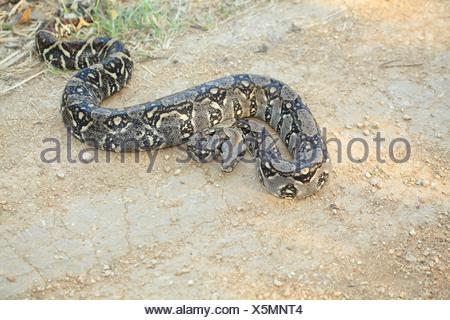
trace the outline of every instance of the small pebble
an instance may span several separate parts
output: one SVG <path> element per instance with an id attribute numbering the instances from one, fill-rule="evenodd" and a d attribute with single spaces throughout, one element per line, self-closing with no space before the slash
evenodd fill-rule
<path id="1" fill-rule="evenodd" d="M 345 127 L 347 129 L 352 129 L 353 128 L 352 125 L 346 124 Z"/>
<path id="2" fill-rule="evenodd" d="M 370 172 L 366 172 L 365 175 L 366 178 L 371 178 L 372 176 Z"/>
<path id="3" fill-rule="evenodd" d="M 284 297 L 289 297 L 291 294 L 291 292 L 289 288 L 286 288 L 282 294 Z"/>
<path id="4" fill-rule="evenodd" d="M 114 272 L 110 270 L 106 270 L 105 269 L 104 274 L 106 277 L 113 276 L 114 274 Z"/>
<path id="5" fill-rule="evenodd" d="M 403 116 L 403 120 L 409 121 L 413 119 L 412 118 L 410 115 L 406 114 Z"/>
<path id="6" fill-rule="evenodd" d="M 84 152 L 82 155 L 82 160 L 87 162 L 93 159 L 94 157 L 94 155 L 92 153 L 88 152 Z"/>
<path id="7" fill-rule="evenodd" d="M 261 44 L 263 45 L 258 46 L 255 51 L 255 53 L 266 53 L 268 50 L 269 49 L 267 45 L 265 44 Z"/>
<path id="8" fill-rule="evenodd" d="M 190 286 L 192 286 L 194 284 L 194 280 L 190 280 L 186 283 Z"/>
<path id="9" fill-rule="evenodd" d="M 373 123 L 371 126 L 372 129 L 379 129 L 380 127 L 378 123 Z"/>
<path id="10" fill-rule="evenodd" d="M 364 135 L 369 136 L 370 135 L 370 131 L 366 129 L 363 131 L 363 133 Z"/>
<path id="11" fill-rule="evenodd" d="M 430 184 L 427 180 L 423 179 L 417 179 L 415 182 L 416 185 L 424 186 L 428 186 Z"/>
<path id="12" fill-rule="evenodd" d="M 190 272 L 189 268 L 185 267 L 175 273 L 175 275 L 179 276 L 185 274 L 189 273 Z"/>
<path id="13" fill-rule="evenodd" d="M 335 203 L 331 203 L 330 206 L 331 210 L 332 208 L 333 213 L 336 213 L 339 208 Z"/>
<path id="14" fill-rule="evenodd" d="M 55 175 L 60 179 L 64 179 L 65 178 L 65 174 L 63 172 L 59 172 Z"/>
<path id="15" fill-rule="evenodd" d="M 294 23 L 292 23 L 290 29 L 291 32 L 298 32 L 302 31 L 302 28 Z"/>
<path id="16" fill-rule="evenodd" d="M 281 287 L 284 283 L 281 281 L 277 279 L 274 279 L 273 284 L 278 287 Z"/>
<path id="17" fill-rule="evenodd" d="M 364 128 L 364 124 L 362 123 L 357 123 L 356 127 L 357 125 L 357 128 L 361 129 Z"/>
<path id="18" fill-rule="evenodd" d="M 417 260 L 417 258 L 409 251 L 405 253 L 404 257 L 406 261 L 411 262 L 416 262 Z"/>
<path id="19" fill-rule="evenodd" d="M 412 228 L 409 232 L 410 237 L 411 236 L 415 236 L 416 235 L 416 231 L 413 229 Z"/>
<path id="20" fill-rule="evenodd" d="M 383 188 L 382 187 L 382 183 L 381 179 L 377 177 L 373 177 L 373 178 L 369 180 L 369 183 L 373 186 L 378 188 L 379 189 Z"/>
<path id="21" fill-rule="evenodd" d="M 177 176 L 181 173 L 181 170 L 180 169 L 176 169 L 174 172 L 174 175 Z"/>

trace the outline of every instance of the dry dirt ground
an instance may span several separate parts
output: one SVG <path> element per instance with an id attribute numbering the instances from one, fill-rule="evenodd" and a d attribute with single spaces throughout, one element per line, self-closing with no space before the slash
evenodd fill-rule
<path id="1" fill-rule="evenodd" d="M 269 75 L 288 83 L 301 93 L 329 138 L 339 138 L 343 147 L 342 162 L 338 162 L 336 142 L 329 143 L 334 169 L 328 185 L 317 195 L 306 200 L 290 201 L 273 198 L 257 181 L 253 164 L 240 164 L 231 174 L 222 174 L 217 164 L 178 163 L 176 159 L 185 155 L 175 148 L 158 151 L 151 173 L 147 172 L 148 156 L 143 152 L 139 163 L 134 163 L 134 154 L 127 154 L 121 163 L 119 154 L 112 154 L 108 164 L 103 151 L 98 153 L 98 163 L 83 164 L 76 157 L 87 147 L 77 141 L 72 142 L 71 151 L 75 164 L 67 160 L 65 131 L 58 108 L 65 77 L 48 72 L 1 98 L 0 247 L 0 298 L 205 298 L 368 299 L 375 298 L 450 299 L 449 255 L 450 243 L 449 205 L 450 39 L 449 1 L 280 1 L 248 12 L 211 31 L 194 30 L 174 42 L 171 49 L 164 52 L 165 58 L 138 64 L 129 87 L 106 102 L 114 106 L 128 105 L 154 99 L 227 74 L 249 72 Z M 351 162 L 345 150 L 351 138 L 363 137 L 369 145 L 369 159 L 358 163 Z M 389 143 L 396 138 L 406 138 L 411 146 L 410 160 L 397 164 L 389 158 Z M 46 138 L 55 138 L 61 141 L 62 154 L 60 163 L 46 164 L 39 159 L 41 151 L 55 144 L 42 142 Z M 382 163 L 376 160 L 374 137 L 378 131 L 387 140 L 381 144 Z M 393 155 L 400 160 L 408 155 L 402 143 L 394 143 Z M 355 143 L 351 149 L 354 158 L 362 159 L 362 143 Z"/>

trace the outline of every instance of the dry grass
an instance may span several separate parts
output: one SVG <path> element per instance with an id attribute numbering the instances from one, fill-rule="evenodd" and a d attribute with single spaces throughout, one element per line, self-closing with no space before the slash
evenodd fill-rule
<path id="1" fill-rule="evenodd" d="M 128 1 L 107 0 L 95 2 L 91 11 L 92 23 L 88 26 L 77 30 L 73 28 L 71 37 L 82 38 L 94 35 L 108 36 L 121 39 L 128 45 L 137 61 L 162 57 L 164 50 L 170 47 L 174 38 L 192 29 L 205 31 L 238 15 L 248 11 L 267 0 L 228 0 L 224 1 L 190 0 L 150 0 Z M 70 8 L 64 5 L 69 1 L 55 1 L 49 0 L 28 2 L 21 0 L 17 4 L 12 4 L 5 0 L 0 0 L 0 95 L 6 94 L 30 80 L 51 69 L 42 63 L 36 56 L 34 52 L 34 34 L 41 21 L 54 17 L 58 7 L 65 14 L 70 14 Z M 27 10 L 31 15 L 27 17 Z"/>

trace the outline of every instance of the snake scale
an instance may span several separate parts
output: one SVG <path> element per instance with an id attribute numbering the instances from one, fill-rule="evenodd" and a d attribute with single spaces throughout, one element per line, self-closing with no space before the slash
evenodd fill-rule
<path id="1" fill-rule="evenodd" d="M 37 31 L 35 37 L 36 50 L 44 61 L 59 69 L 68 70 L 80 70 L 67 82 L 62 96 L 61 111 L 64 124 L 78 140 L 100 149 L 118 151 L 145 150 L 168 147 L 187 143 L 187 149 L 192 158 L 201 162 L 219 159 L 224 171 L 231 171 L 248 149 L 253 154 L 256 164 L 258 177 L 267 190 L 274 195 L 283 198 L 304 198 L 318 191 L 328 179 L 330 168 L 330 159 L 318 126 L 311 112 L 292 88 L 278 80 L 264 76 L 249 74 L 229 75 L 150 102 L 119 109 L 100 107 L 101 101 L 119 91 L 129 82 L 134 67 L 130 53 L 120 41 L 105 37 L 97 37 L 86 40 L 63 40 L 55 32 L 53 22 L 47 20 Z M 273 128 L 279 139 L 267 129 L 263 122 Z M 281 147 L 288 150 L 288 154 L 282 152 Z"/>

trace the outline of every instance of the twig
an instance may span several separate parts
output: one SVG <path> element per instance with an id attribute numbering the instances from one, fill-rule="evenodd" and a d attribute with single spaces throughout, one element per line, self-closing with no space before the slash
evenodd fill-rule
<path id="1" fill-rule="evenodd" d="M 141 65 L 141 69 L 142 68 L 150 74 L 150 75 L 155 76 L 155 73 L 154 73 L 150 70 L 144 65 Z"/>
<path id="2" fill-rule="evenodd" d="M 305 29 L 309 29 L 313 28 L 317 26 L 326 25 L 334 21 L 342 16 L 342 12 L 343 13 L 347 11 L 344 9 L 340 10 L 337 10 L 334 12 L 323 18 L 319 21 L 313 22 L 303 27 L 299 26 L 300 28 Z"/>
<path id="3" fill-rule="evenodd" d="M 390 64 L 401 60 L 398 59 L 395 59 L 395 60 L 388 61 L 379 65 L 379 68 L 386 68 L 403 67 L 414 67 L 423 65 L 423 63 L 405 64 Z"/>
<path id="4" fill-rule="evenodd" d="M 10 17 L 15 14 L 22 5 L 24 4 L 25 0 L 20 0 L 10 11 L 8 15 L 8 18 L 12 18 Z"/>
<path id="5" fill-rule="evenodd" d="M 0 67 L 2 70 L 7 68 L 15 63 L 19 60 L 28 55 L 28 51 L 25 51 L 18 54 L 15 52 L 11 55 L 6 58 L 0 62 L 0 66 L 4 64 L 7 64 L 4 66 Z M 7 62 L 9 63 L 6 63 Z"/>
<path id="6" fill-rule="evenodd" d="M 4 70 L 8 68 L 10 66 L 14 64 L 21 59 L 30 53 L 30 50 L 34 44 L 34 41 L 29 41 L 23 48 L 27 50 L 19 53 L 17 53 L 18 49 L 1 61 L 0 62 L 0 70 Z"/>
<path id="7" fill-rule="evenodd" d="M 0 91 L 0 96 L 4 95 L 12 90 L 13 90 L 21 86 L 27 82 L 31 80 L 40 75 L 46 71 L 46 69 L 44 69 L 33 75 L 23 80 L 8 88 L 2 91 Z"/>
<path id="8" fill-rule="evenodd" d="M 10 42 L 19 41 L 21 40 L 17 37 L 11 37 L 7 38 L 0 38 L 0 43 L 5 42 Z"/>

